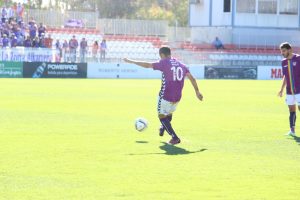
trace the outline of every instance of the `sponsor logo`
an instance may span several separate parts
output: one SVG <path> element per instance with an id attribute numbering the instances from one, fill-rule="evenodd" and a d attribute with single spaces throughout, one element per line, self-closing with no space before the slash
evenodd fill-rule
<path id="1" fill-rule="evenodd" d="M 282 69 L 280 68 L 272 68 L 271 71 L 271 79 L 276 79 L 284 77 L 283 76 Z"/>
<path id="2" fill-rule="evenodd" d="M 59 64 L 58 64 L 48 64 L 48 69 L 51 70 L 65 70 L 76 71 L 78 70 L 78 66 L 76 65 Z"/>
<path id="3" fill-rule="evenodd" d="M 45 63 L 35 62 L 26 62 L 24 65 L 24 77 L 29 78 L 86 78 L 87 76 L 87 67 L 86 63 L 75 63 L 77 64 L 69 63 L 51 63 L 43 62 Z"/>

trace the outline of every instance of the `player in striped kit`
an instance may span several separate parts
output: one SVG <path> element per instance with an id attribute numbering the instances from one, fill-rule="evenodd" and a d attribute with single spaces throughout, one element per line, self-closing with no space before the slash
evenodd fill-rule
<path id="1" fill-rule="evenodd" d="M 290 127 L 290 131 L 286 134 L 289 136 L 296 136 L 295 132 L 296 114 L 296 103 L 298 106 L 299 111 L 300 109 L 300 57 L 298 54 L 294 54 L 292 48 L 290 44 L 286 42 L 287 43 L 282 43 L 280 46 L 281 53 L 284 58 L 282 61 L 283 81 L 281 88 L 281 89 L 278 95 L 282 98 L 284 89 L 286 89 L 286 103 L 288 106 L 290 114 L 289 119 Z"/>
<path id="2" fill-rule="evenodd" d="M 172 117 L 172 113 L 176 110 L 176 107 L 181 99 L 185 76 L 189 78 L 195 90 L 197 98 L 202 101 L 203 97 L 198 88 L 197 82 L 190 72 L 188 68 L 184 65 L 175 59 L 171 57 L 171 51 L 169 47 L 161 47 L 159 52 L 161 59 L 159 62 L 154 63 L 150 63 L 141 61 L 137 61 L 128 59 L 124 59 L 125 62 L 131 63 L 146 68 L 153 68 L 154 70 L 158 70 L 162 72 L 162 84 L 158 99 L 158 116 L 162 125 L 159 131 L 160 136 L 164 136 L 164 131 L 167 131 L 172 138 L 168 143 L 172 145 L 175 145 L 181 142 L 179 138 L 175 132 L 171 124 Z"/>

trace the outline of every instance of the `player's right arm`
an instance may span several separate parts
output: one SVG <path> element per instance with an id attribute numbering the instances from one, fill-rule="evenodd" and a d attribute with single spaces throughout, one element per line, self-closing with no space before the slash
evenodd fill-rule
<path id="1" fill-rule="evenodd" d="M 286 78 L 287 77 L 283 76 L 283 79 L 281 88 L 278 94 L 279 97 L 282 97 L 283 95 L 284 88 L 285 88 L 287 83 L 286 82 Z"/>
<path id="2" fill-rule="evenodd" d="M 153 68 L 153 67 L 152 63 L 145 62 L 141 61 L 133 60 L 126 58 L 123 60 L 128 63 L 134 64 L 145 68 Z"/>
<path id="3" fill-rule="evenodd" d="M 197 98 L 201 101 L 203 100 L 203 96 L 199 90 L 198 85 L 195 78 L 193 77 L 191 73 L 187 73 L 186 76 L 188 77 L 192 84 L 196 93 Z"/>

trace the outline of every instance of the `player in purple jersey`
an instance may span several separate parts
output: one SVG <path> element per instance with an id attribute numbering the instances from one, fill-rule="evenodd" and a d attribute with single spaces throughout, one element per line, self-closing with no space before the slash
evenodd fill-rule
<path id="1" fill-rule="evenodd" d="M 195 90 L 197 98 L 202 101 L 203 97 L 198 88 L 197 82 L 190 72 L 186 66 L 175 59 L 171 57 L 171 51 L 169 47 L 163 47 L 159 49 L 159 54 L 161 58 L 160 62 L 152 63 L 132 60 L 125 58 L 124 61 L 130 63 L 146 68 L 153 68 L 153 70 L 158 70 L 162 72 L 162 84 L 158 99 L 158 116 L 162 125 L 159 130 L 160 137 L 164 135 L 164 131 L 167 131 L 172 138 L 169 142 L 169 144 L 175 145 L 181 142 L 179 138 L 172 127 L 171 122 L 172 118 L 172 114 L 176 109 L 176 107 L 180 100 L 182 95 L 182 90 L 184 85 L 184 81 L 185 77 L 189 78 Z"/>
<path id="2" fill-rule="evenodd" d="M 289 118 L 290 126 L 290 131 L 286 134 L 289 136 L 296 136 L 295 132 L 296 114 L 296 103 L 298 106 L 299 111 L 300 109 L 300 57 L 298 54 L 294 54 L 291 45 L 288 43 L 282 43 L 280 46 L 281 53 L 284 58 L 282 61 L 283 81 L 281 88 L 281 89 L 278 95 L 282 98 L 284 89 L 286 89 L 286 104 L 288 105 L 290 114 Z"/>

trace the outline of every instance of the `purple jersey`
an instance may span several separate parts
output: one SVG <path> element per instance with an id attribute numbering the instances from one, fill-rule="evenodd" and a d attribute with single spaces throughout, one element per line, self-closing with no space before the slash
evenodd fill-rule
<path id="1" fill-rule="evenodd" d="M 78 41 L 75 39 L 71 39 L 69 42 L 69 48 L 72 49 L 77 49 L 78 45 Z"/>
<path id="2" fill-rule="evenodd" d="M 10 42 L 11 41 L 7 38 L 3 38 L 2 41 L 3 48 L 4 47 L 8 47 Z"/>
<path id="3" fill-rule="evenodd" d="M 173 58 L 165 58 L 167 59 L 163 59 L 156 63 L 152 64 L 154 70 L 158 70 L 162 72 L 162 86 L 159 94 L 160 98 L 162 98 L 167 101 L 172 102 L 176 102 L 180 101 L 182 95 L 182 91 L 184 84 L 184 80 L 187 73 L 189 73 L 189 69 L 184 65 L 175 59 Z"/>
<path id="4" fill-rule="evenodd" d="M 40 26 L 38 29 L 38 35 L 40 38 L 43 32 L 45 35 L 46 29 L 44 26 Z"/>
<path id="5" fill-rule="evenodd" d="M 31 38 L 32 38 L 36 37 L 36 33 L 37 29 L 35 25 L 31 25 L 29 28 L 29 33 Z"/>
<path id="6" fill-rule="evenodd" d="M 286 92 L 288 95 L 299 94 L 300 94 L 300 57 L 298 54 L 294 54 L 292 58 L 293 59 L 283 59 L 282 62 L 282 67 L 283 75 L 285 76 L 287 84 L 286 88 Z"/>
<path id="7" fill-rule="evenodd" d="M 24 47 L 31 47 L 32 46 L 31 41 L 30 39 L 26 39 L 24 42 Z"/>
<path id="8" fill-rule="evenodd" d="M 86 50 L 87 46 L 88 46 L 87 41 L 83 40 L 80 42 L 80 48 L 84 50 Z"/>

